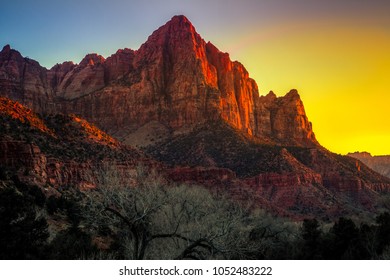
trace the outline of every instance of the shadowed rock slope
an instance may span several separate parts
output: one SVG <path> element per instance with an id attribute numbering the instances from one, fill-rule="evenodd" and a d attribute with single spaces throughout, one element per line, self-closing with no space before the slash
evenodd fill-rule
<path id="1" fill-rule="evenodd" d="M 86 121 L 73 115 L 48 115 L 42 118 L 29 109 L 14 101 L 0 97 L 0 166 L 3 171 L 27 183 L 54 190 L 65 187 L 90 188 L 95 186 L 97 172 L 107 165 L 133 169 L 139 164 L 153 165 L 152 161 L 148 159 L 141 153 L 129 147 L 121 145 L 119 142 Z"/>
<path id="2" fill-rule="evenodd" d="M 358 153 L 360 152 L 356 152 L 354 153 L 349 153 L 348 156 L 358 159 L 372 169 L 386 177 L 390 178 L 390 156 L 388 155 L 377 156 L 373 156 L 369 153 L 365 152 Z"/>
<path id="3" fill-rule="evenodd" d="M 343 215 L 357 214 L 361 211 L 375 211 L 380 205 L 381 196 L 390 190 L 390 180 L 375 172 L 357 160 L 332 153 L 320 147 L 303 147 L 265 144 L 252 138 L 223 122 L 215 122 L 204 125 L 200 125 L 188 133 L 174 135 L 157 143 L 144 148 L 145 153 L 175 168 L 171 178 L 178 181 L 195 182 L 202 182 L 212 188 L 222 185 L 228 186 L 229 191 L 246 198 L 249 203 L 264 205 L 271 204 L 273 209 L 284 215 L 288 213 L 294 216 L 331 217 Z"/>

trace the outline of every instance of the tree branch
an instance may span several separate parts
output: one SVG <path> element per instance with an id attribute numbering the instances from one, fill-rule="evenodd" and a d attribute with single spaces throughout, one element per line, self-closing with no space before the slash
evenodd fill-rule
<path id="1" fill-rule="evenodd" d="M 205 248 L 210 252 L 212 252 L 214 248 L 215 249 L 213 245 L 206 239 L 205 238 L 201 238 L 195 241 L 190 245 L 178 256 L 174 259 L 183 259 L 188 257 L 189 258 L 193 258 L 195 257 L 191 254 L 193 253 L 197 253 L 195 254 L 201 255 L 200 251 L 199 251 L 195 248 L 200 247 Z"/>

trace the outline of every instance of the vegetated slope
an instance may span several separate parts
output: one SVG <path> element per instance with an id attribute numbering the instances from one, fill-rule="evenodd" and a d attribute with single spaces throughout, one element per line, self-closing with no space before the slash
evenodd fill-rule
<path id="1" fill-rule="evenodd" d="M 266 144 L 259 144 L 249 138 L 244 134 L 225 123 L 217 121 L 195 127 L 191 132 L 177 135 L 160 142 L 155 145 L 151 145 L 145 148 L 145 152 L 158 160 L 166 163 L 172 166 L 185 166 L 194 167 L 198 166 L 227 168 L 233 171 L 241 178 L 251 177 L 261 173 L 272 172 L 282 173 L 283 172 L 291 172 L 295 170 L 296 166 L 292 166 L 290 162 L 282 156 L 282 146 Z"/>
<path id="2" fill-rule="evenodd" d="M 2 118 L 3 118 L 7 118 L 11 120 L 15 120 L 21 123 L 34 128 L 43 132 L 53 135 L 53 133 L 44 123 L 41 118 L 30 109 L 24 106 L 17 102 L 11 100 L 7 98 L 0 96 L 0 114 Z M 4 119 L 3 126 L 8 122 Z M 8 126 L 10 131 L 12 129 Z"/>
<path id="3" fill-rule="evenodd" d="M 390 180 L 375 172 L 360 162 L 347 157 L 332 153 L 322 148 L 310 148 L 294 146 L 265 144 L 248 136 L 225 123 L 216 121 L 200 125 L 188 132 L 172 136 L 164 140 L 148 146 L 144 148 L 145 152 L 157 159 L 173 166 L 185 166 L 194 167 L 198 166 L 228 168 L 237 174 L 241 178 L 247 178 L 263 173 L 276 173 L 301 172 L 310 170 L 325 175 L 334 173 L 344 177 L 353 176 L 371 183 L 389 183 Z"/>
<path id="4" fill-rule="evenodd" d="M 57 115 L 50 115 L 41 117 L 19 103 L 2 97 L 0 103 L 0 147 L 0 166 L 10 172 L 18 176 L 22 180 L 28 181 L 43 187 L 48 186 L 59 187 L 72 185 L 76 186 L 93 187 L 95 180 L 93 173 L 101 166 L 108 163 L 126 165 L 133 167 L 140 162 L 148 163 L 148 159 L 141 153 L 129 147 L 121 145 L 119 142 L 86 121 L 75 116 Z"/>
<path id="5" fill-rule="evenodd" d="M 371 211 L 375 212 L 380 205 L 381 193 L 388 193 L 390 181 L 358 161 L 332 153 L 320 147 L 311 148 L 292 146 L 270 145 L 249 137 L 238 130 L 222 122 L 212 122 L 195 127 L 192 131 L 171 136 L 166 139 L 143 148 L 147 154 L 177 169 L 173 176 L 177 180 L 197 182 L 211 180 L 210 187 L 217 187 L 219 183 L 229 187 L 231 192 L 240 193 L 249 200 L 256 201 L 268 208 L 267 200 L 279 212 L 282 208 L 294 217 L 333 217 L 343 215 L 356 215 L 360 212 Z M 222 178 L 237 178 L 233 183 L 228 184 Z M 211 181 L 212 175 L 221 181 Z M 280 215 L 287 215 L 282 210 Z M 228 173 L 225 169 L 230 170 L 233 174 Z"/>

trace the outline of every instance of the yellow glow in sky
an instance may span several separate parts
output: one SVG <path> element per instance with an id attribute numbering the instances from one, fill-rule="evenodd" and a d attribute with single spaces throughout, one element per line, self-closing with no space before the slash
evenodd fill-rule
<path id="1" fill-rule="evenodd" d="M 344 154 L 357 151 L 367 151 L 375 155 L 390 154 L 390 120 L 389 116 L 390 96 L 390 35 L 388 30 L 349 25 L 342 22 L 317 21 L 313 22 L 304 22 L 290 26 L 282 25 L 255 32 L 251 30 L 242 34 L 242 38 L 237 38 L 238 44 L 230 44 L 231 57 L 243 63 L 251 75 L 257 82 L 262 95 L 267 94 L 270 89 L 280 96 L 285 94 L 292 88 L 297 88 L 305 105 L 306 112 L 313 125 L 314 131 L 319 142 L 328 149 L 334 152 Z"/>

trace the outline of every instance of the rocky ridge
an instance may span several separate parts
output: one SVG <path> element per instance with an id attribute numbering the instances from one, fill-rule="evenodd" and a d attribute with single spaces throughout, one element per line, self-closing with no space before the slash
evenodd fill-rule
<path id="1" fill-rule="evenodd" d="M 369 153 L 365 152 L 358 153 L 360 152 L 354 152 L 356 153 L 351 153 L 347 154 L 347 156 L 355 158 L 359 160 L 369 167 L 382 175 L 390 178 L 390 156 L 386 155 L 380 156 L 373 156 Z"/>
<path id="2" fill-rule="evenodd" d="M 78 65 L 68 62 L 56 65 L 49 70 L 40 66 L 38 62 L 24 57 L 17 51 L 6 45 L 0 53 L 0 87 L 2 95 L 21 102 L 39 113 L 53 113 L 76 114 L 97 125 L 105 131 L 123 140 L 141 127 L 151 122 L 157 122 L 174 130 L 190 128 L 196 124 L 221 119 L 233 127 L 264 142 L 305 146 L 313 146 L 317 144 L 311 125 L 306 116 L 303 104 L 296 90 L 293 90 L 283 97 L 277 97 L 272 93 L 266 96 L 259 96 L 257 84 L 250 77 L 243 65 L 238 62 L 232 62 L 228 54 L 220 51 L 212 44 L 204 41 L 187 18 L 183 16 L 175 16 L 167 23 L 154 32 L 137 51 L 126 49 L 121 50 L 106 59 L 96 54 L 88 54 Z"/>
<path id="3" fill-rule="evenodd" d="M 139 152 L 129 147 L 121 145 L 119 142 L 86 121 L 75 116 L 57 115 L 48 115 L 42 118 L 32 111 L 17 102 L 1 97 L 0 102 L 0 168 L 5 172 L 17 177 L 19 181 L 41 187 L 50 193 L 54 193 L 63 188 L 74 187 L 78 189 L 94 188 L 98 179 L 99 172 L 110 166 L 119 170 L 127 170 L 127 174 L 134 173 L 137 165 L 153 166 L 157 164 Z"/>

